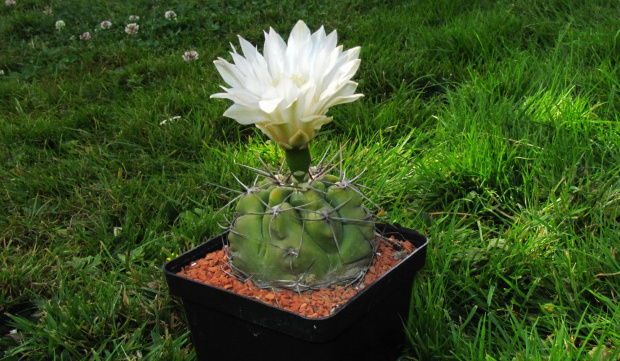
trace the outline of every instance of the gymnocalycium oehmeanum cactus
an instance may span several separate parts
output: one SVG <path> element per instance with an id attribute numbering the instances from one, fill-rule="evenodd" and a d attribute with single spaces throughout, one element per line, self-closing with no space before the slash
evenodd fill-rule
<path id="1" fill-rule="evenodd" d="M 364 275 L 374 255 L 374 215 L 366 210 L 362 203 L 363 198 L 358 189 L 347 180 L 315 170 L 316 174 L 311 170 L 307 181 L 301 183 L 289 175 L 274 174 L 250 188 L 240 197 L 236 207 L 236 216 L 231 227 L 229 236 L 231 264 L 238 273 L 250 279 L 260 287 L 317 288 L 354 281 Z"/>
<path id="2" fill-rule="evenodd" d="M 333 119 L 325 115 L 331 106 L 354 101 L 364 95 L 354 93 L 358 84 L 350 80 L 358 69 L 360 48 L 356 47 L 343 52 L 342 46 L 337 46 L 336 30 L 327 36 L 322 27 L 312 35 L 304 22 L 300 20 L 292 30 L 287 43 L 272 29 L 265 34 L 264 55 L 240 36 L 243 57 L 233 48 L 232 56 L 234 65 L 221 58 L 214 62 L 224 81 L 232 87 L 211 97 L 232 99 L 235 103 L 223 114 L 243 124 L 254 124 L 284 150 L 289 173 L 258 172 L 267 177 L 247 188 L 238 199 L 235 217 L 229 229 L 229 254 L 231 266 L 239 276 L 250 278 L 260 287 L 286 287 L 296 289 L 316 288 L 352 282 L 361 277 L 370 265 L 374 252 L 374 216 L 363 207 L 361 191 L 341 172 L 342 179 L 325 173 L 326 167 L 311 168 L 309 143 L 323 125 Z"/>

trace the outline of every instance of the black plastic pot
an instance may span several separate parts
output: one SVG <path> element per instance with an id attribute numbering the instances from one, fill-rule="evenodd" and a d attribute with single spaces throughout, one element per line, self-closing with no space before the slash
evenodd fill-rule
<path id="1" fill-rule="evenodd" d="M 402 346 L 405 342 L 404 325 L 408 316 L 413 278 L 415 274 L 425 263 L 428 239 L 416 231 L 395 225 L 377 224 L 376 229 L 388 237 L 411 241 L 418 249 L 383 276 L 356 294 L 351 300 L 328 317 L 320 318 L 309 318 L 263 303 L 259 301 L 176 275 L 184 266 L 204 257 L 208 253 L 221 249 L 228 234 L 221 234 L 164 265 L 164 270 L 171 294 L 182 298 L 193 341 L 199 361 L 242 360 L 298 361 L 361 360 L 395 360 L 402 352 Z"/>

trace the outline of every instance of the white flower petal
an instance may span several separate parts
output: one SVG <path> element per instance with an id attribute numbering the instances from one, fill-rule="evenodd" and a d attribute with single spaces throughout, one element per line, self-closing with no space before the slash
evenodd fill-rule
<path id="1" fill-rule="evenodd" d="M 232 88 L 228 89 L 226 88 L 222 88 L 227 92 L 223 93 L 218 93 L 211 95 L 211 98 L 218 98 L 229 99 L 233 101 L 238 104 L 246 106 L 254 106 L 258 103 L 259 99 L 256 95 L 249 91 L 245 89 L 237 88 Z"/>
<path id="2" fill-rule="evenodd" d="M 223 115 L 231 118 L 235 120 L 241 124 L 251 124 L 261 122 L 267 122 L 271 120 L 263 111 L 256 107 L 250 107 L 237 104 L 234 104 L 226 110 Z"/>
<path id="3" fill-rule="evenodd" d="M 327 95 L 321 97 L 316 109 L 313 109 L 315 113 L 324 114 L 331 107 L 338 104 L 346 103 L 351 102 L 363 96 L 363 94 L 353 94 L 358 84 L 354 82 L 350 81 L 345 84 L 339 88 L 332 92 L 328 93 L 323 93 Z"/>
<path id="4" fill-rule="evenodd" d="M 214 63 L 218 71 L 226 83 L 233 87 L 237 87 L 241 86 L 242 82 L 241 78 L 241 74 L 238 73 L 236 66 L 232 65 L 222 58 L 218 58 Z"/>
<path id="5" fill-rule="evenodd" d="M 342 79 L 350 79 L 357 71 L 361 62 L 361 60 L 359 59 L 355 59 L 344 64 L 340 69 L 339 73 L 337 73 L 339 80 Z"/>
<path id="6" fill-rule="evenodd" d="M 294 47 L 298 47 L 306 42 L 310 40 L 311 34 L 309 29 L 303 20 L 299 20 L 293 28 L 289 37 L 288 44 L 288 48 Z"/>
<path id="7" fill-rule="evenodd" d="M 362 48 L 358 46 L 347 50 L 348 51 L 343 52 L 343 55 L 346 55 L 349 60 L 358 59 L 361 49 Z"/>
<path id="8" fill-rule="evenodd" d="M 283 98 L 275 98 L 277 99 L 263 100 L 259 101 L 259 106 L 261 110 L 269 114 L 274 112 L 278 106 L 285 99 Z"/>
<path id="9" fill-rule="evenodd" d="M 327 36 L 321 45 L 323 48 L 328 50 L 329 51 L 336 48 L 337 46 L 337 33 L 335 30 Z"/>
<path id="10" fill-rule="evenodd" d="M 282 70 L 283 65 L 284 55 L 286 51 L 286 44 L 283 40 L 280 35 L 275 32 L 271 27 L 269 34 L 265 33 L 264 56 L 268 64 L 270 73 L 272 77 L 276 77 Z"/>
<path id="11" fill-rule="evenodd" d="M 250 62 L 254 62 L 257 55 L 258 53 L 259 55 L 257 48 L 240 36 L 238 36 L 239 41 L 241 46 L 244 57 Z"/>
<path id="12" fill-rule="evenodd" d="M 289 37 L 285 53 L 284 72 L 287 74 L 294 74 L 299 73 L 304 66 L 303 62 L 306 61 L 311 50 L 311 43 L 312 43 L 310 31 L 303 21 L 299 21 L 293 29 Z"/>

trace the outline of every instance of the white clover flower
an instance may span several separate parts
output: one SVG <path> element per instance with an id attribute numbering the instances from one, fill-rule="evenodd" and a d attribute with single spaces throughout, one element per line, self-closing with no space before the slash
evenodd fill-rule
<path id="1" fill-rule="evenodd" d="M 328 109 L 334 105 L 352 102 L 363 96 L 363 94 L 354 94 L 358 84 L 350 80 L 356 72 L 360 64 L 359 55 L 361 47 L 355 47 L 343 52 L 343 47 L 337 45 L 337 34 L 335 30 L 327 36 L 323 27 L 311 35 L 309 29 L 303 21 L 299 21 L 292 30 L 287 43 L 272 29 L 265 33 L 264 55 L 260 54 L 257 48 L 239 36 L 243 57 L 233 48 L 232 57 L 234 65 L 219 57 L 214 63 L 223 79 L 231 88 L 222 87 L 226 92 L 213 94 L 211 98 L 227 98 L 235 103 L 223 114 L 242 124 L 255 124 L 260 130 L 285 149 L 304 149 L 323 124 L 330 122 L 332 118 L 326 116 Z"/>
<path id="2" fill-rule="evenodd" d="M 135 15 L 130 15 L 129 18 L 130 21 L 137 21 L 139 20 L 139 16 Z"/>
<path id="3" fill-rule="evenodd" d="M 80 35 L 80 40 L 81 40 L 85 41 L 90 39 L 90 33 L 88 32 L 86 32 Z"/>
<path id="4" fill-rule="evenodd" d="M 109 29 L 111 27 L 112 23 L 110 21 L 106 20 L 100 23 L 100 27 L 103 29 Z"/>
<path id="5" fill-rule="evenodd" d="M 12 6 L 16 4 L 15 0 L 6 0 L 5 3 L 8 6 Z"/>
<path id="6" fill-rule="evenodd" d="M 195 51 L 188 51 L 184 53 L 183 58 L 184 61 L 189 62 L 193 61 L 198 59 L 199 54 Z"/>
<path id="7" fill-rule="evenodd" d="M 52 15 L 53 12 L 51 7 L 46 7 L 44 11 L 42 12 L 46 15 Z"/>
<path id="8" fill-rule="evenodd" d="M 137 34 L 140 26 L 135 23 L 131 23 L 126 25 L 125 30 L 126 33 L 133 36 Z"/>
<path id="9" fill-rule="evenodd" d="M 62 30 L 65 26 L 66 25 L 64 21 L 62 20 L 57 20 L 55 24 L 55 28 L 58 30 Z"/>
<path id="10" fill-rule="evenodd" d="M 4 70 L 1 70 L 0 68 L 0 76 L 6 75 L 5 74 Z"/>
<path id="11" fill-rule="evenodd" d="M 177 18 L 177 16 L 175 12 L 171 10 L 165 12 L 165 18 L 171 20 L 176 20 Z"/>

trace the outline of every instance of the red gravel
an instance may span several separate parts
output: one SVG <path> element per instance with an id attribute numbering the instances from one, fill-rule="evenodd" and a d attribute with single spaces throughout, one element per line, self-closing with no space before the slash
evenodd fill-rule
<path id="1" fill-rule="evenodd" d="M 300 294 L 290 290 L 275 291 L 270 289 L 261 289 L 255 286 L 251 280 L 243 282 L 231 276 L 232 272 L 228 264 L 228 260 L 223 250 L 207 254 L 205 258 L 199 260 L 183 268 L 179 275 L 242 295 L 261 300 L 265 303 L 297 313 L 303 316 L 316 318 L 329 316 L 340 306 L 344 304 L 359 291 L 380 277 L 401 261 L 404 255 L 410 254 L 416 248 L 408 241 L 403 242 L 396 240 L 393 237 L 387 240 L 376 239 L 377 249 L 373 262 L 363 280 L 363 284 L 356 289 L 352 286 L 343 287 L 338 286 L 312 291 L 305 291 Z M 396 248 L 401 248 L 399 252 Z"/>

